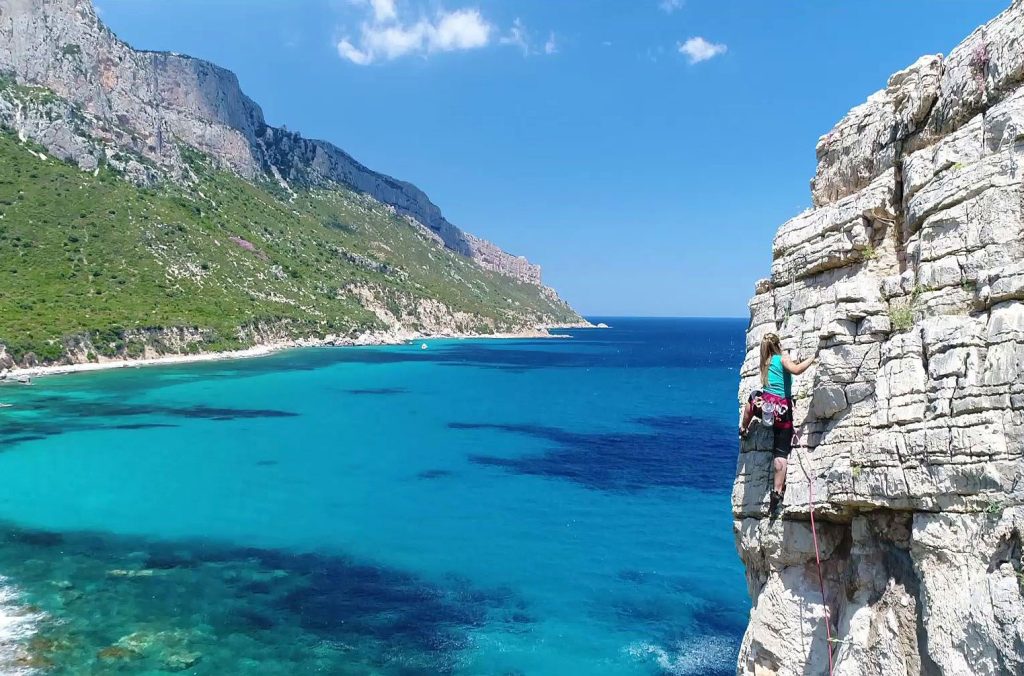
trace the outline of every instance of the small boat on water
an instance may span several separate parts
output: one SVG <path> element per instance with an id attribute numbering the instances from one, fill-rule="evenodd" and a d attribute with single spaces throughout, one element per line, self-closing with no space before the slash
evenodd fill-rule
<path id="1" fill-rule="evenodd" d="M 420 349 L 422 350 L 426 350 L 428 349 L 428 345 L 426 343 L 422 343 Z"/>

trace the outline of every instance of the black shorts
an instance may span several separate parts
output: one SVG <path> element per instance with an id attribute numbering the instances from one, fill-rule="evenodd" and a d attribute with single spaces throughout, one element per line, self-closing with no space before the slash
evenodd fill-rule
<path id="1" fill-rule="evenodd" d="M 792 427 L 786 428 L 775 427 L 773 430 L 774 438 L 772 453 L 773 458 L 788 458 L 792 450 L 792 444 L 794 431 Z"/>

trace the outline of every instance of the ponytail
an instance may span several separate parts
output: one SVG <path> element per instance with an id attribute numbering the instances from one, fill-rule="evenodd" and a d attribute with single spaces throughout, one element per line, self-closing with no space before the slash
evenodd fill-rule
<path id="1" fill-rule="evenodd" d="M 771 359 L 773 356 L 781 354 L 782 350 L 779 336 L 774 333 L 767 333 L 762 338 L 760 348 L 760 374 L 762 386 L 767 386 L 768 380 L 768 370 Z"/>

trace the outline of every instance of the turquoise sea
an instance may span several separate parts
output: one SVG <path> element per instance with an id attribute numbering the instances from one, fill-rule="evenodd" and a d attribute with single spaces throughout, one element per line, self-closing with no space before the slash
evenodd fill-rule
<path id="1" fill-rule="evenodd" d="M 0 597 L 16 614 L 0 630 L 23 637 L 19 663 L 57 674 L 613 674 L 731 674 L 748 609 L 745 580 L 734 547 L 728 498 L 735 468 L 735 399 L 745 320 L 610 319 L 608 330 L 567 331 L 569 339 L 441 341 L 398 347 L 296 350 L 258 359 L 134 369 L 40 379 L 32 387 L 0 387 L 0 497 L 0 570 L 6 590 Z"/>

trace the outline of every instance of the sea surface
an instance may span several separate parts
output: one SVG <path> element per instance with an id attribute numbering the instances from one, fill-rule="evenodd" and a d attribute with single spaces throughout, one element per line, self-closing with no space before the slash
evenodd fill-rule
<path id="1" fill-rule="evenodd" d="M 0 632 L 22 637 L 19 662 L 58 674 L 483 674 L 732 674 L 749 603 L 734 546 L 728 497 L 735 470 L 735 393 L 743 349 L 745 320 L 597 318 L 612 329 L 567 331 L 571 338 L 539 340 L 441 340 L 401 347 L 306 349 L 256 359 L 133 369 L 39 379 L 32 387 L 0 387 L 0 503 L 0 606 L 10 606 Z"/>

